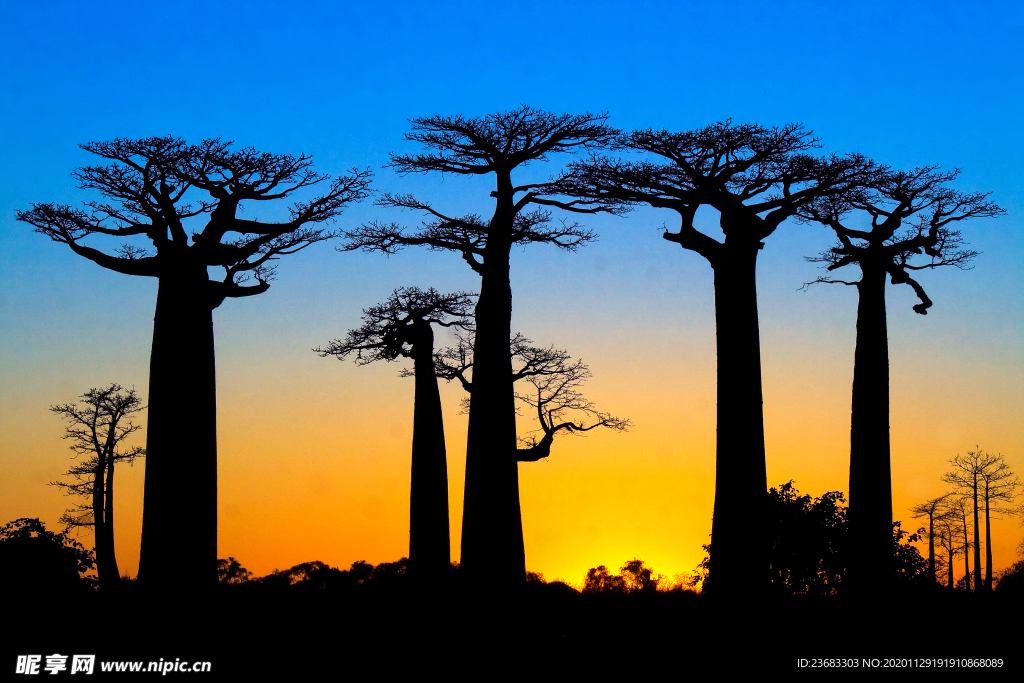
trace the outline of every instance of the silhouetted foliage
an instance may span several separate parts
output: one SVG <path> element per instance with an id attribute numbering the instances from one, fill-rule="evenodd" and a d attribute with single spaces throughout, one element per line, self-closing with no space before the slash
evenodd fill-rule
<path id="1" fill-rule="evenodd" d="M 249 582 L 253 577 L 251 572 L 242 567 L 238 561 L 232 556 L 227 559 L 218 559 L 217 564 L 217 570 L 218 582 L 222 584 L 239 584 Z"/>
<path id="2" fill-rule="evenodd" d="M 1019 604 L 1024 602 L 1024 560 L 1019 560 L 998 574 L 995 579 L 994 594 L 1002 601 L 1013 601 Z"/>
<path id="3" fill-rule="evenodd" d="M 449 566 L 450 551 L 447 464 L 443 419 L 435 365 L 433 325 L 467 330 L 472 328 L 471 309 L 473 295 L 461 292 L 442 295 L 432 288 L 426 291 L 414 288 L 397 288 L 384 304 L 364 310 L 362 327 L 349 331 L 345 340 L 332 340 L 326 349 L 314 349 L 322 356 L 335 355 L 341 360 L 353 354 L 357 363 L 363 365 L 380 360 L 393 361 L 400 357 L 413 359 L 414 371 L 403 370 L 403 376 L 414 376 L 415 382 L 410 507 L 409 559 L 418 574 L 443 574 Z"/>
<path id="4" fill-rule="evenodd" d="M 88 143 L 80 146 L 109 164 L 81 167 L 72 173 L 82 189 L 97 191 L 102 197 L 79 208 L 54 203 L 36 204 L 16 216 L 42 234 L 103 267 L 125 274 L 158 278 L 158 289 L 150 370 L 146 476 L 139 581 L 164 588 L 210 586 L 216 583 L 217 535 L 217 460 L 215 363 L 212 313 L 225 299 L 257 295 L 267 290 L 274 275 L 274 260 L 336 235 L 315 225 L 334 220 L 347 205 L 368 196 L 370 172 L 357 170 L 333 180 L 313 170 L 311 157 L 263 153 L 251 148 L 231 149 L 231 143 L 214 138 L 190 145 L 178 137 L 167 136 Z M 289 208 L 289 220 L 276 223 L 238 217 L 242 207 L 306 194 L 325 183 L 329 186 L 319 196 L 298 198 Z M 113 254 L 84 244 L 99 236 L 124 240 Z M 223 269 L 223 279 L 210 279 L 208 267 Z M 182 429 L 181 406 L 188 406 L 188 429 Z M 188 227 L 205 217 L 206 225 L 188 235 Z M 183 495 L 182 484 L 187 482 L 188 496 Z"/>
<path id="5" fill-rule="evenodd" d="M 772 547 L 770 570 L 773 593 L 790 595 L 798 593 L 825 595 L 838 592 L 846 573 L 847 511 L 843 494 L 838 491 L 828 492 L 819 497 L 800 494 L 791 481 L 768 490 Z"/>
<path id="6" fill-rule="evenodd" d="M 791 481 L 773 488 L 767 492 L 769 517 L 767 525 L 771 533 L 770 579 L 773 593 L 780 595 L 808 594 L 815 595 L 832 595 L 843 592 L 851 559 L 848 525 L 848 511 L 841 491 L 828 492 L 819 497 L 800 494 Z M 900 522 L 894 522 L 891 528 L 890 545 L 894 571 L 892 581 L 905 585 L 924 585 L 927 581 L 927 562 L 913 544 L 921 538 L 902 530 Z M 707 581 L 711 547 L 705 544 L 704 549 L 708 554 L 698 566 L 690 581 L 693 587 Z"/>
<path id="7" fill-rule="evenodd" d="M 755 273 L 756 259 L 766 240 L 787 219 L 816 198 L 843 193 L 868 181 L 875 171 L 874 165 L 858 155 L 817 158 L 807 153 L 818 145 L 817 138 L 797 124 L 769 128 L 752 124 L 736 125 L 727 120 L 694 131 L 640 130 L 618 137 L 619 148 L 646 156 L 636 161 L 597 156 L 571 165 L 572 174 L 561 180 L 560 191 L 589 200 L 670 209 L 677 213 L 681 222 L 678 232 L 664 232 L 662 237 L 704 257 L 714 271 L 718 370 L 716 490 L 712 532 L 711 582 L 705 589 L 765 593 L 768 588 L 766 572 L 770 547 L 762 509 L 766 480 L 759 335 Z M 725 238 L 722 242 L 696 229 L 695 216 L 702 205 L 718 211 Z"/>
<path id="8" fill-rule="evenodd" d="M 850 470 L 850 528 L 854 554 L 850 580 L 867 591 L 883 590 L 891 574 L 885 567 L 889 555 L 888 538 L 892 515 L 889 415 L 889 368 L 885 280 L 911 286 L 921 301 L 912 308 L 922 316 L 933 303 L 910 273 L 945 266 L 966 269 L 977 253 L 964 248 L 960 232 L 951 225 L 968 218 L 997 216 L 1006 213 L 981 193 L 965 194 L 946 186 L 957 177 L 958 171 L 940 172 L 935 165 L 901 173 L 879 168 L 870 184 L 817 198 L 799 208 L 798 217 L 804 221 L 814 221 L 830 227 L 839 240 L 835 247 L 809 260 L 826 264 L 829 272 L 854 264 L 860 268 L 860 278 L 853 281 L 821 277 L 815 283 L 836 283 L 858 287 L 857 329 L 852 394 Z M 850 221 L 870 218 L 870 227 L 863 228 Z"/>
<path id="9" fill-rule="evenodd" d="M 74 595 L 89 592 L 96 586 L 96 580 L 85 574 L 95 566 L 94 555 L 80 543 L 69 537 L 66 532 L 57 533 L 48 531 L 38 518 L 19 518 L 0 528 L 0 583 L 11 598 L 16 595 L 37 597 Z"/>
<path id="10" fill-rule="evenodd" d="M 609 143 L 617 132 L 606 125 L 607 114 L 552 114 L 523 105 L 513 110 L 477 118 L 438 115 L 411 119 L 412 129 L 403 139 L 422 145 L 424 153 L 391 156 L 391 167 L 401 174 L 437 172 L 471 176 L 494 175 L 494 209 L 490 220 L 473 213 L 459 217 L 440 212 L 429 203 L 409 195 L 384 194 L 377 202 L 379 206 L 412 210 L 428 216 L 419 229 L 410 231 L 396 223 L 373 222 L 345 233 L 348 240 L 345 248 L 392 253 L 407 246 L 425 246 L 433 250 L 455 251 L 481 278 L 480 295 L 475 307 L 474 386 L 470 404 L 462 543 L 462 569 L 482 581 L 497 581 L 507 586 L 525 581 L 525 561 L 519 503 L 514 402 L 508 341 L 511 336 L 512 295 L 509 276 L 511 246 L 543 242 L 571 252 L 595 238 L 593 234 L 575 222 L 553 222 L 548 206 L 572 212 L 592 212 L 615 209 L 600 202 L 557 198 L 559 190 L 555 181 L 514 185 L 512 173 L 534 161 L 546 161 L 550 155 L 597 148 Z"/>
<path id="11" fill-rule="evenodd" d="M 589 569 L 584 579 L 583 593 L 647 593 L 656 592 L 665 579 L 662 575 L 654 575 L 652 569 L 641 560 L 634 558 L 625 562 L 617 574 L 611 574 L 605 565 Z"/>
<path id="12" fill-rule="evenodd" d="M 83 499 L 61 517 L 60 521 L 66 528 L 92 527 L 94 531 L 94 549 L 99 583 L 105 589 L 120 583 L 114 543 L 114 476 L 116 462 L 134 463 L 134 459 L 145 456 L 145 449 L 139 446 L 124 448 L 124 441 L 142 427 L 132 423 L 131 416 L 143 410 L 142 402 L 134 390 L 125 390 L 116 383 L 102 389 L 91 389 L 81 397 L 81 404 L 51 405 L 50 410 L 68 422 L 63 439 L 71 441 L 70 449 L 83 458 L 64 474 L 75 478 L 74 482 L 55 481 L 50 483 L 65 490 L 65 494 Z"/>

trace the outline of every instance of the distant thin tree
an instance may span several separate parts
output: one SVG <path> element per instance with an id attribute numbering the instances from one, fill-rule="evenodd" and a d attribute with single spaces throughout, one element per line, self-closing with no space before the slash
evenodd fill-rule
<path id="1" fill-rule="evenodd" d="M 145 455 L 145 449 L 140 446 L 128 447 L 124 442 L 142 427 L 132 423 L 132 416 L 144 409 L 141 400 L 133 389 L 126 390 L 116 383 L 102 389 L 92 388 L 81 397 L 80 402 L 51 406 L 50 411 L 67 421 L 63 438 L 71 442 L 69 448 L 81 459 L 66 472 L 74 481 L 56 481 L 51 484 L 82 500 L 59 519 L 65 528 L 92 527 L 94 534 L 95 561 L 100 587 L 106 590 L 116 586 L 120 579 L 114 544 L 114 484 L 115 464 L 119 462 L 134 463 L 135 459 Z"/>
<path id="2" fill-rule="evenodd" d="M 150 363 L 147 455 L 139 581 L 152 588 L 189 590 L 217 585 L 217 410 L 213 312 L 226 299 L 260 295 L 269 289 L 277 259 L 336 236 L 319 225 L 335 220 L 346 206 L 368 196 L 371 173 L 359 170 L 333 179 L 314 170 L 311 156 L 263 153 L 251 148 L 232 149 L 232 143 L 213 138 L 194 145 L 172 136 L 87 143 L 79 146 L 105 164 L 80 167 L 72 173 L 81 189 L 97 191 L 101 199 L 86 201 L 82 208 L 57 203 L 33 204 L 16 218 L 35 227 L 36 231 L 102 267 L 123 274 L 155 278 L 158 284 Z M 272 222 L 243 218 L 241 212 L 264 203 L 293 198 L 286 221 Z M 115 238 L 121 246 L 105 251 L 92 246 L 95 237 Z M 222 270 L 224 276 L 211 278 L 210 267 Z M 182 409 L 188 408 L 187 428 L 183 426 Z"/>
<path id="3" fill-rule="evenodd" d="M 332 340 L 325 349 L 314 349 L 322 356 L 335 356 L 342 360 L 354 354 L 356 363 L 363 365 L 380 360 L 393 361 L 401 357 L 413 360 L 413 372 L 403 371 L 403 376 L 413 375 L 415 382 L 410 503 L 409 559 L 412 572 L 435 575 L 449 568 L 450 552 L 447 462 L 442 410 L 434 361 L 434 326 L 472 329 L 472 295 L 465 293 L 441 294 L 432 288 L 424 291 L 414 287 L 396 289 L 385 303 L 363 311 L 363 326 L 350 331 L 344 340 Z"/>
<path id="4" fill-rule="evenodd" d="M 613 209 L 598 203 L 558 198 L 553 182 L 514 182 L 513 175 L 532 162 L 545 161 L 552 155 L 597 148 L 609 144 L 617 131 L 607 125 L 607 114 L 553 114 L 523 105 L 513 110 L 474 118 L 438 115 L 411 119 L 412 129 L 403 139 L 422 145 L 424 153 L 392 155 L 390 166 L 400 174 L 431 173 L 493 177 L 493 213 L 489 219 L 473 213 L 459 217 L 440 212 L 430 203 L 409 195 L 383 194 L 377 205 L 412 210 L 428 216 L 419 229 L 410 231 L 396 223 L 374 222 L 346 232 L 346 248 L 391 253 L 410 245 L 455 252 L 482 278 L 475 312 L 474 359 L 474 390 L 470 400 L 462 539 L 462 571 L 470 577 L 507 586 L 524 582 L 526 573 L 519 498 L 516 450 L 515 403 L 509 345 L 513 304 L 510 280 L 510 254 L 513 246 L 542 243 L 571 252 L 595 239 L 595 235 L 575 222 L 553 221 L 548 206 L 571 212 L 593 212 Z"/>
<path id="5" fill-rule="evenodd" d="M 562 180 L 562 192 L 588 200 L 650 206 L 675 211 L 680 221 L 679 230 L 663 232 L 662 238 L 706 259 L 714 274 L 718 375 L 715 497 L 709 578 L 704 590 L 761 594 L 768 592 L 769 533 L 765 525 L 766 475 L 756 274 L 756 263 L 766 239 L 808 202 L 862 185 L 871 177 L 875 166 L 859 155 L 816 157 L 808 153 L 819 145 L 818 139 L 797 123 L 774 128 L 751 124 L 735 125 L 728 119 L 696 130 L 677 132 L 649 129 L 623 134 L 618 140 L 619 149 L 644 155 L 639 161 L 599 156 L 571 164 L 572 174 Z M 723 241 L 697 228 L 696 214 L 702 205 L 718 211 Z"/>
<path id="6" fill-rule="evenodd" d="M 944 505 L 949 493 L 917 505 L 911 508 L 911 512 L 914 518 L 928 517 L 928 527 L 927 534 L 929 542 L 928 571 L 930 581 L 934 584 L 936 575 L 935 556 L 935 531 L 936 517 L 941 517 L 946 511 Z"/>
<path id="7" fill-rule="evenodd" d="M 883 568 L 889 554 L 892 514 L 889 413 L 889 370 L 886 307 L 886 282 L 909 285 L 921 300 L 912 310 L 924 316 L 933 303 L 912 273 L 947 266 L 966 269 L 977 253 L 966 248 L 955 225 L 967 219 L 1002 215 L 1004 211 L 988 200 L 985 193 L 964 193 L 949 187 L 959 171 L 939 171 L 936 165 L 906 171 L 877 172 L 869 185 L 851 188 L 847 192 L 818 197 L 799 208 L 798 219 L 824 224 L 835 234 L 839 243 L 810 261 L 826 264 L 829 274 L 852 264 L 860 270 L 860 278 L 848 280 L 825 276 L 807 284 L 834 283 L 857 287 L 858 301 L 851 418 L 850 463 L 850 533 L 854 550 L 850 581 L 867 591 L 880 591 L 892 573 Z M 870 220 L 869 228 L 860 226 L 860 219 Z"/>
<path id="8" fill-rule="evenodd" d="M 958 555 L 967 551 L 961 528 L 957 522 L 957 517 L 955 508 L 947 506 L 944 512 L 935 518 L 936 528 L 935 537 L 941 550 L 945 555 L 944 567 L 946 572 L 946 581 L 947 589 L 953 591 L 955 584 L 954 559 Z"/>
<path id="9" fill-rule="evenodd" d="M 962 579 L 966 591 L 970 592 L 972 588 L 970 562 L 970 550 L 976 547 L 977 537 L 972 538 L 969 532 L 968 518 L 970 509 L 969 498 L 962 495 L 954 495 L 949 499 L 950 513 L 958 526 L 959 535 L 963 542 L 962 546 L 963 550 L 965 575 Z M 973 587 L 977 590 L 977 584 Z"/>
<path id="10" fill-rule="evenodd" d="M 980 458 L 980 471 L 979 476 L 982 489 L 982 498 L 984 507 L 985 525 L 986 565 L 984 587 L 986 592 L 992 592 L 993 566 L 991 535 L 991 518 L 993 513 L 1012 514 L 1016 512 L 1012 505 L 1016 496 L 1016 490 L 1022 483 L 1012 471 L 1002 454 L 984 453 Z"/>

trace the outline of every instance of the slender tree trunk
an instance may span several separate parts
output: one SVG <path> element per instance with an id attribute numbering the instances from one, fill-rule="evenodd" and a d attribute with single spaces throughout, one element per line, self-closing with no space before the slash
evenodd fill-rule
<path id="1" fill-rule="evenodd" d="M 770 550 L 765 519 L 767 480 L 766 475 L 756 279 L 756 261 L 760 243 L 736 242 L 727 239 L 720 258 L 714 264 L 717 349 L 717 447 L 715 496 L 709 574 L 705 588 L 715 594 L 736 596 L 766 594 L 770 587 Z"/>
<path id="2" fill-rule="evenodd" d="M 893 571 L 893 541 L 889 419 L 889 373 L 885 293 L 886 275 L 885 270 L 873 268 L 862 263 L 862 276 L 858 286 L 858 312 L 852 397 L 849 502 L 850 557 L 849 573 L 851 586 L 858 594 L 886 593 L 890 587 Z"/>
<path id="3" fill-rule="evenodd" d="M 433 334 L 428 322 L 423 324 L 413 349 L 414 358 L 415 396 L 411 470 L 409 555 L 412 572 L 419 577 L 433 577 L 443 574 L 450 564 L 450 549 L 447 462 L 442 409 L 433 357 Z"/>
<path id="4" fill-rule="evenodd" d="M 105 453 L 97 453 L 97 458 L 92 490 L 92 507 L 96 564 L 97 574 L 101 587 L 107 587 L 110 583 L 110 559 L 108 547 L 104 510 L 104 484 L 107 458 Z"/>
<path id="5" fill-rule="evenodd" d="M 967 592 L 971 592 L 971 575 L 969 561 L 970 556 L 969 554 L 968 527 L 967 523 L 966 512 L 962 511 L 962 521 L 963 533 L 965 541 L 964 550 L 965 574 L 965 588 Z"/>
<path id="6" fill-rule="evenodd" d="M 461 567 L 469 581 L 501 587 L 516 585 L 525 581 L 525 559 L 519 494 L 515 410 L 510 344 L 512 303 L 509 269 L 510 238 L 512 225 L 511 180 L 498 175 L 498 203 L 486 246 L 480 292 L 476 307 L 473 370 L 467 442 L 467 456 L 461 551 Z"/>
<path id="7" fill-rule="evenodd" d="M 106 489 L 104 519 L 104 532 L 106 549 L 108 560 L 108 586 L 112 580 L 116 586 L 120 581 L 120 576 L 116 558 L 114 539 L 114 469 L 115 461 L 112 455 L 107 459 L 106 468 Z M 103 587 L 103 579 L 101 575 L 100 580 Z"/>
<path id="8" fill-rule="evenodd" d="M 985 491 L 985 520 L 986 542 L 986 559 L 984 588 L 986 592 L 991 592 L 992 588 L 992 564 L 993 560 L 991 546 L 990 513 L 990 504 L 988 486 L 986 482 Z"/>
<path id="9" fill-rule="evenodd" d="M 949 591 L 953 591 L 955 586 L 954 575 L 954 563 L 953 540 L 952 532 L 950 535 L 950 547 L 948 553 L 947 576 L 947 587 Z"/>
<path id="10" fill-rule="evenodd" d="M 936 580 L 935 569 L 935 564 L 934 525 L 934 513 L 929 511 L 929 559 L 928 570 L 930 583 L 929 585 L 933 587 Z"/>
<path id="11" fill-rule="evenodd" d="M 973 498 L 973 504 L 974 536 L 975 540 L 974 555 L 974 582 L 975 592 L 983 591 L 984 587 L 982 580 L 981 560 L 980 533 L 980 526 L 978 496 L 977 475 L 974 475 Z"/>
<path id="12" fill-rule="evenodd" d="M 197 267 L 194 272 L 160 278 L 155 316 L 150 374 L 144 505 L 139 574 L 139 581 L 153 591 L 193 591 L 216 585 L 217 533 L 217 456 L 215 358 L 212 313 L 205 269 Z"/>

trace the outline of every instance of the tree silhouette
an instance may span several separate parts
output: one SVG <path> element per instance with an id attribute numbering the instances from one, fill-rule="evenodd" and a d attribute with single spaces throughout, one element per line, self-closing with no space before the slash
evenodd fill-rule
<path id="1" fill-rule="evenodd" d="M 516 392 L 517 399 L 535 410 L 539 423 L 540 441 L 535 436 L 519 438 L 524 447 L 516 449 L 519 462 L 534 462 L 549 456 L 554 437 L 561 431 L 571 434 L 581 434 L 600 427 L 626 432 L 632 422 L 601 411 L 580 392 L 580 387 L 593 375 L 581 359 L 575 361 L 564 351 L 552 347 L 544 349 L 530 346 L 530 340 L 518 336 L 513 341 L 513 357 L 522 359 L 525 366 L 513 375 L 525 379 L 531 389 Z"/>
<path id="2" fill-rule="evenodd" d="M 217 581 L 217 471 L 215 362 L 212 312 L 227 298 L 254 296 L 267 290 L 274 275 L 274 260 L 335 235 L 315 225 L 335 219 L 346 205 L 368 196 L 370 172 L 360 170 L 333 180 L 313 169 L 311 157 L 263 153 L 251 148 L 231 150 L 231 143 L 215 139 L 193 145 L 168 136 L 89 143 L 80 147 L 110 163 L 76 169 L 72 174 L 82 189 L 97 190 L 103 199 L 86 202 L 83 209 L 48 202 L 17 213 L 18 219 L 98 265 L 125 274 L 158 278 L 150 372 L 146 479 L 139 580 L 151 586 L 213 586 Z M 325 182 L 329 187 L 317 197 L 298 199 L 289 207 L 289 220 L 276 223 L 238 217 L 241 210 L 254 204 L 308 194 Z M 125 239 L 114 255 L 85 244 L 95 235 Z M 223 280 L 210 279 L 208 267 L 223 268 Z M 196 225 L 190 239 L 186 228 L 205 218 L 205 226 Z M 183 428 L 182 409 L 188 408 L 188 428 Z M 143 237 L 151 242 L 152 252 L 141 246 Z"/>
<path id="3" fill-rule="evenodd" d="M 362 365 L 380 360 L 393 361 L 400 357 L 413 359 L 415 388 L 410 500 L 410 530 L 409 553 L 410 567 L 414 572 L 435 575 L 449 569 L 450 555 L 447 463 L 442 411 L 434 360 L 434 344 L 433 325 L 471 329 L 472 294 L 460 293 L 442 295 L 432 288 L 426 291 L 414 288 L 397 288 L 384 304 L 364 310 L 362 327 L 349 331 L 345 340 L 332 340 L 326 349 L 315 349 L 322 356 L 335 355 L 341 360 L 354 353 L 357 363 Z"/>
<path id="4" fill-rule="evenodd" d="M 817 139 L 797 124 L 770 128 L 724 121 L 693 131 L 641 130 L 619 137 L 621 148 L 648 156 L 639 162 L 598 156 L 571 165 L 572 173 L 559 185 L 562 192 L 592 201 L 617 202 L 675 210 L 682 221 L 677 232 L 666 231 L 661 237 L 705 258 L 714 271 L 718 371 L 716 484 L 709 583 L 704 590 L 767 592 L 769 543 L 762 509 L 750 509 L 751 500 L 763 506 L 766 483 L 759 334 L 755 274 L 757 254 L 783 221 L 795 215 L 798 209 L 815 198 L 842 192 L 865 182 L 873 174 L 873 165 L 859 156 L 817 158 L 806 153 L 817 145 Z M 695 217 L 700 206 L 708 206 L 719 212 L 723 242 L 695 228 Z"/>
<path id="5" fill-rule="evenodd" d="M 954 486 L 956 492 L 971 500 L 973 504 L 974 530 L 975 590 L 992 591 L 991 513 L 1014 513 L 1009 505 L 1014 501 L 1016 488 L 1021 485 L 1001 454 L 986 453 L 976 446 L 976 451 L 968 451 L 965 456 L 958 455 L 949 461 L 954 469 L 943 476 L 943 481 Z M 980 509 L 984 510 L 986 560 L 984 581 L 982 581 L 980 565 L 980 548 L 977 542 L 980 538 Z"/>
<path id="6" fill-rule="evenodd" d="M 83 459 L 69 469 L 65 475 L 76 478 L 72 483 L 57 481 L 52 484 L 64 489 L 67 494 L 85 499 L 60 517 L 66 530 L 75 527 L 92 527 L 94 532 L 95 561 L 100 587 L 106 589 L 116 586 L 120 579 L 114 544 L 114 485 L 115 463 L 122 462 L 134 463 L 134 459 L 145 456 L 145 449 L 138 446 L 124 449 L 124 441 L 142 427 L 131 423 L 131 416 L 143 410 L 142 403 L 134 389 L 126 390 L 116 383 L 102 389 L 92 388 L 81 397 L 81 404 L 51 405 L 50 410 L 68 422 L 63 438 L 71 441 L 70 449 Z"/>
<path id="7" fill-rule="evenodd" d="M 911 512 L 914 518 L 918 518 L 927 517 L 929 524 L 927 533 L 929 541 L 928 570 L 929 577 L 931 582 L 935 583 L 935 531 L 936 517 L 941 517 L 946 511 L 944 507 L 945 502 L 949 494 L 934 498 L 911 508 Z"/>
<path id="8" fill-rule="evenodd" d="M 969 534 L 968 519 L 968 498 L 962 495 L 954 495 L 950 500 L 950 514 L 959 526 L 959 534 L 963 541 L 964 568 L 965 574 L 963 579 L 966 589 L 969 593 L 972 589 L 969 551 L 977 545 L 977 533 L 973 540 Z M 977 589 L 977 583 L 974 588 Z"/>
<path id="9" fill-rule="evenodd" d="M 951 226 L 968 218 L 997 216 L 1004 212 L 981 193 L 966 194 L 948 187 L 959 171 L 940 172 L 935 165 L 908 171 L 879 173 L 870 187 L 853 189 L 847 193 L 817 198 L 799 209 L 800 220 L 818 222 L 833 229 L 839 243 L 810 261 L 825 263 L 830 273 L 854 263 L 860 268 L 860 278 L 854 281 L 820 277 L 814 283 L 836 283 L 858 287 L 857 324 L 851 418 L 850 487 L 851 540 L 856 561 L 851 567 L 851 581 L 868 591 L 878 591 L 892 574 L 883 567 L 887 557 L 892 516 L 889 416 L 889 375 L 885 280 L 911 286 L 921 301 L 912 309 L 923 316 L 933 303 L 911 273 L 944 266 L 965 269 L 977 253 L 964 248 L 960 232 Z M 852 227 L 860 217 L 870 218 L 870 228 Z"/>
<path id="10" fill-rule="evenodd" d="M 949 507 L 934 519 L 938 528 L 936 536 L 940 548 L 944 551 L 946 558 L 944 563 L 947 574 L 947 589 L 950 591 L 954 590 L 955 583 L 954 568 L 954 558 L 962 552 L 966 554 L 967 550 L 966 541 L 963 537 L 961 528 L 957 524 L 956 508 Z"/>
<path id="11" fill-rule="evenodd" d="M 28 596 L 32 598 L 79 593 L 92 590 L 95 580 L 85 575 L 95 565 L 93 553 L 66 534 L 48 531 L 38 518 L 19 518 L 0 527 L 0 586 L 4 587 L 8 599 Z"/>
<path id="12" fill-rule="evenodd" d="M 554 438 L 558 433 L 581 434 L 600 427 L 623 431 L 632 426 L 630 420 L 615 417 L 608 413 L 597 410 L 596 406 L 582 395 L 579 388 L 593 376 L 581 359 L 575 360 L 565 351 L 552 347 L 536 347 L 531 340 L 517 332 L 509 342 L 513 363 L 513 382 L 524 380 L 531 385 L 530 389 L 516 392 L 515 397 L 537 414 L 539 427 L 532 431 L 542 433 L 539 441 L 534 434 L 517 439 L 522 446 L 517 449 L 517 461 L 522 462 L 534 462 L 549 457 Z M 438 376 L 449 380 L 458 379 L 465 390 L 472 395 L 474 384 L 468 372 L 473 366 L 472 346 L 464 336 L 459 336 L 457 345 L 435 353 L 435 365 Z"/>
<path id="13" fill-rule="evenodd" d="M 840 590 L 846 575 L 846 566 L 849 560 L 847 550 L 847 510 L 842 492 L 833 490 L 818 497 L 801 495 L 791 481 L 768 490 L 768 522 L 771 538 L 770 573 L 773 592 L 782 595 L 801 593 L 824 595 L 834 594 Z"/>
<path id="14" fill-rule="evenodd" d="M 548 206 L 576 212 L 595 212 L 612 208 L 580 200 L 559 200 L 554 182 L 514 184 L 512 172 L 534 161 L 546 161 L 549 155 L 599 147 L 610 142 L 616 132 L 606 125 L 606 114 L 554 114 L 523 106 L 513 110 L 477 118 L 438 115 L 411 119 L 412 129 L 403 139 L 423 145 L 424 153 L 391 156 L 391 167 L 401 174 L 438 172 L 469 176 L 494 175 L 494 210 L 489 220 L 475 214 L 456 217 L 439 212 L 431 204 L 409 195 L 384 194 L 377 205 L 419 211 L 429 216 L 419 229 L 410 231 L 397 224 L 374 222 L 346 233 L 347 248 L 391 253 L 410 245 L 457 252 L 482 279 L 475 313 L 474 384 L 469 413 L 461 566 L 467 576 L 508 585 L 526 580 L 516 458 L 515 403 L 508 341 L 511 336 L 512 295 L 509 277 L 511 246 L 544 243 L 572 252 L 596 237 L 575 222 L 553 222 Z"/>

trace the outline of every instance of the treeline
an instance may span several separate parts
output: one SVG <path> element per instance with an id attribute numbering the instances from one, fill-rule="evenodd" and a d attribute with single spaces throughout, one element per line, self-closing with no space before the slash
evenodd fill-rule
<path id="1" fill-rule="evenodd" d="M 403 140 L 419 145 L 416 153 L 392 154 L 387 167 L 398 173 L 488 178 L 492 189 L 480 197 L 484 213 L 453 214 L 431 199 L 371 189 L 372 172 L 364 168 L 333 178 L 315 170 L 309 155 L 271 154 L 212 138 L 195 144 L 170 136 L 88 143 L 80 147 L 102 161 L 72 172 L 80 187 L 101 196 L 80 206 L 40 202 L 18 213 L 18 219 L 104 268 L 157 280 L 145 455 L 147 459 L 139 581 L 156 589 L 210 587 L 217 582 L 217 428 L 213 311 L 228 299 L 258 295 L 270 289 L 278 259 L 320 242 L 338 239 L 338 250 L 391 254 L 411 246 L 452 253 L 480 280 L 476 293 L 397 288 L 388 301 L 365 310 L 363 325 L 317 352 L 362 362 L 408 358 L 415 384 L 408 570 L 425 577 L 446 572 L 450 561 L 446 451 L 437 380 L 459 381 L 467 393 L 468 429 L 460 568 L 464 580 L 512 588 L 527 580 L 518 483 L 519 466 L 549 456 L 554 437 L 602 427 L 625 431 L 631 421 L 597 409 L 579 390 L 590 369 L 558 348 L 538 348 L 512 329 L 511 249 L 541 243 L 572 253 L 598 237 L 571 217 L 600 213 L 627 217 L 632 208 L 647 206 L 673 213 L 678 229 L 664 231 L 662 239 L 702 256 L 714 275 L 718 375 L 715 503 L 704 590 L 726 595 L 766 595 L 772 591 L 773 541 L 765 462 L 756 265 L 766 241 L 789 220 L 819 225 L 836 243 L 815 258 L 829 273 L 815 282 L 856 286 L 858 301 L 852 401 L 849 508 L 846 518 L 846 585 L 865 594 L 887 594 L 900 570 L 892 507 L 889 426 L 889 378 L 886 284 L 907 284 L 919 299 L 912 309 L 923 316 L 934 304 L 917 278 L 937 267 L 967 268 L 975 257 L 956 227 L 963 221 L 1005 214 L 984 192 L 964 192 L 952 187 L 959 174 L 933 165 L 900 171 L 856 153 L 820 155 L 818 138 L 798 124 L 771 127 L 722 121 L 688 131 L 615 129 L 606 114 L 555 114 L 526 106 L 477 118 L 439 115 L 413 118 Z M 381 210 L 408 210 L 424 218 L 411 227 L 385 217 L 338 230 L 326 228 L 348 207 L 373 195 Z M 289 220 L 268 222 L 243 217 L 243 208 L 290 199 Z M 539 182 L 522 178 L 523 168 L 574 152 L 580 155 Z M 101 537 L 99 466 L 90 465 L 75 476 L 93 473 L 91 519 Z M 702 207 L 718 212 L 722 238 L 700 231 L 695 218 Z M 435 350 L 432 330 L 439 325 L 461 331 L 456 348 Z M 527 406 L 539 423 L 531 438 L 516 433 L 517 406 Z M 100 251 L 96 238 L 117 238 L 121 247 Z M 190 405 L 188 429 L 182 429 L 179 410 Z M 188 470 L 187 496 L 182 491 L 182 469 Z"/>

